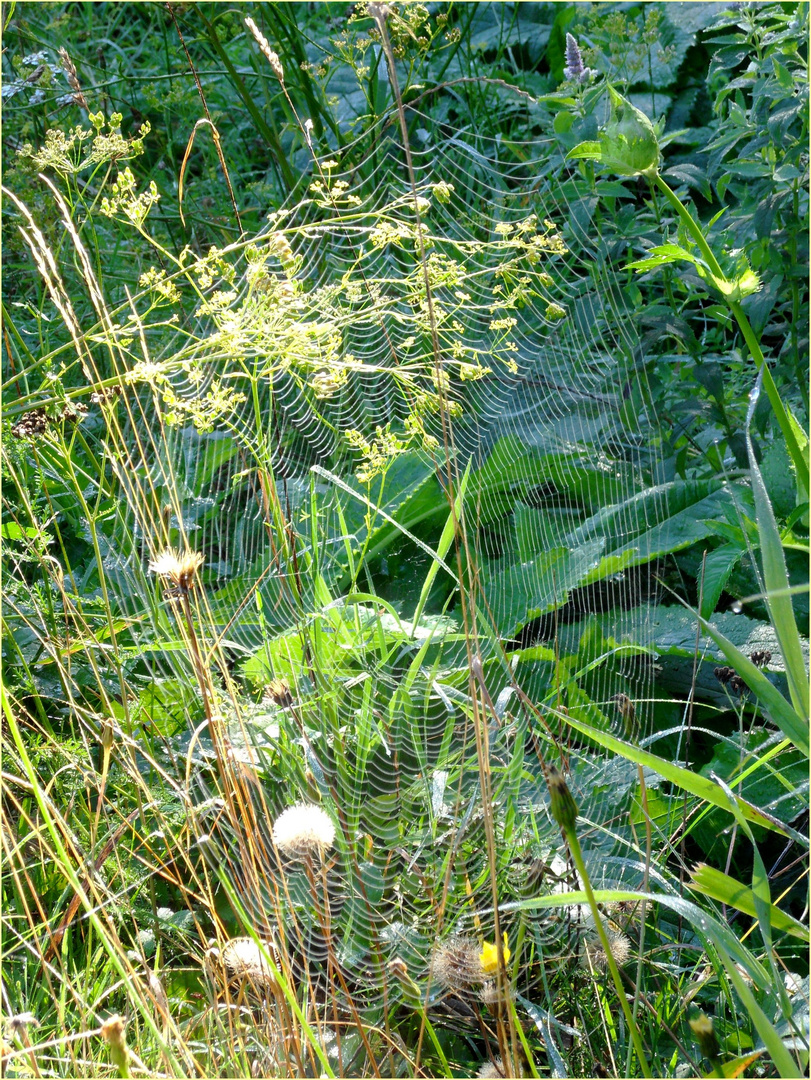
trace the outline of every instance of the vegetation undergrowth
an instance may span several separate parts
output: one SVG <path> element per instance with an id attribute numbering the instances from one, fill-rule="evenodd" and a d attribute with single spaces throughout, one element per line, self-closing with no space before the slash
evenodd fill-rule
<path id="1" fill-rule="evenodd" d="M 4 10 L 4 220 L 2 1068 L 5 1076 L 803 1076 L 808 1066 L 808 269 L 807 5 L 332 4 L 14 5 Z"/>

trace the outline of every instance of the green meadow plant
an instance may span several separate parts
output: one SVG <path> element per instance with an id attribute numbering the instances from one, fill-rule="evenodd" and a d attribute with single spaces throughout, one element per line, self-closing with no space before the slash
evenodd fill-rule
<path id="1" fill-rule="evenodd" d="M 186 109 L 170 190 L 161 183 L 152 142 L 168 138 L 154 116 L 124 137 L 119 113 L 40 131 L 23 146 L 3 198 L 16 243 L 5 315 L 3 703 L 3 1070 L 9 1075 L 325 1076 L 690 1075 L 802 1075 L 809 1057 L 802 878 L 808 703 L 805 652 L 785 550 L 802 549 L 807 521 L 807 440 L 746 311 L 762 280 L 753 259 L 719 249 L 697 211 L 663 177 L 667 137 L 627 95 L 636 78 L 685 54 L 695 32 L 659 49 L 667 11 L 655 6 L 641 22 L 591 19 L 592 51 L 581 55 L 568 5 L 367 5 L 317 39 L 332 12 L 257 5 L 246 18 L 216 5 L 132 9 L 149 41 L 163 40 L 173 103 Z M 670 302 L 685 267 L 729 314 L 753 360 L 744 471 L 695 448 L 672 470 L 626 299 L 635 278 Z M 643 259 L 598 248 L 565 192 L 578 183 L 622 204 L 630 185 L 657 192 L 672 236 L 647 236 Z M 236 155 L 221 105 L 248 110 L 276 193 L 257 229 L 242 209 L 248 165 Z M 791 509 L 775 509 L 758 401 L 763 387 L 791 468 Z M 761 572 L 760 619 L 723 611 L 735 566 Z M 204 229 L 194 197 L 205 130 L 220 192 Z M 564 81 L 515 90 L 502 75 L 532 56 Z M 533 142 L 549 107 L 561 110 L 556 135 L 592 131 L 578 143 Z M 92 98 L 78 53 L 67 72 L 72 93 Z M 707 580 L 686 581 L 696 549 L 706 551 Z M 725 543 L 737 552 L 720 570 L 710 561 Z M 29 94 L 17 64 L 11 103 Z M 180 65 L 197 98 L 176 88 Z M 119 54 L 134 46 L 120 25 Z"/>

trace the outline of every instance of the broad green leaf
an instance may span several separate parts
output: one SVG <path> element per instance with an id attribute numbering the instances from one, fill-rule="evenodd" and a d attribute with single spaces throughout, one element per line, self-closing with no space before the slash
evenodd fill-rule
<path id="1" fill-rule="evenodd" d="M 809 755 L 809 736 L 807 719 L 799 714 L 765 675 L 711 623 L 695 613 L 702 627 L 721 650 L 728 662 L 742 678 L 786 736 L 805 754 Z"/>
<path id="2" fill-rule="evenodd" d="M 714 611 L 720 596 L 734 568 L 740 560 L 746 548 L 738 544 L 727 543 L 709 552 L 703 564 L 702 599 L 701 613 L 704 618 L 709 618 Z M 707 523 L 712 527 L 712 523 Z"/>

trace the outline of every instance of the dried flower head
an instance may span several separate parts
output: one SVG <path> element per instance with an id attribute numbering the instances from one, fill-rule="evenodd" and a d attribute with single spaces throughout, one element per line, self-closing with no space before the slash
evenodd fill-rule
<path id="1" fill-rule="evenodd" d="M 293 700 L 288 682 L 283 679 L 273 679 L 265 688 L 263 696 L 263 700 L 270 702 L 284 708 L 292 704 Z"/>
<path id="2" fill-rule="evenodd" d="M 513 998 L 512 989 L 507 985 L 499 986 L 497 982 L 493 980 L 489 980 L 483 984 L 479 997 L 483 1004 L 495 1009 L 501 1005 L 507 1005 Z"/>
<path id="3" fill-rule="evenodd" d="M 465 990 L 475 984 L 483 983 L 485 976 L 481 956 L 481 948 L 473 938 L 456 935 L 437 946 L 433 954 L 430 967 L 432 977 L 445 988 L 456 991 Z"/>
<path id="4" fill-rule="evenodd" d="M 49 419 L 44 409 L 31 409 L 12 429 L 12 433 L 15 437 L 32 439 L 43 434 L 47 428 Z"/>
<path id="5" fill-rule="evenodd" d="M 586 939 L 584 943 L 584 955 L 581 962 L 584 967 L 593 969 L 597 971 L 604 971 L 608 964 L 607 956 L 600 939 L 596 935 Z M 607 936 L 611 953 L 617 965 L 621 967 L 628 961 L 631 950 L 630 940 L 622 933 L 607 928 Z"/>
<path id="6" fill-rule="evenodd" d="M 284 71 L 279 57 L 277 53 L 271 49 L 270 44 L 258 28 L 254 20 L 248 17 L 244 19 L 245 24 L 253 35 L 263 53 L 268 61 L 273 72 L 280 84 L 284 85 Z"/>
<path id="7" fill-rule="evenodd" d="M 193 586 L 197 572 L 204 561 L 204 556 L 198 552 L 187 551 L 180 553 L 177 549 L 168 547 L 149 563 L 149 571 L 161 577 L 168 577 L 180 590 L 187 591 Z"/>
<path id="8" fill-rule="evenodd" d="M 295 859 L 302 859 L 317 853 L 321 858 L 333 846 L 335 837 L 335 827 L 329 815 L 318 806 L 303 803 L 299 803 L 284 810 L 275 821 L 272 833 L 273 842 L 281 853 Z"/>
<path id="9" fill-rule="evenodd" d="M 25 1012 L 8 1017 L 6 1022 L 9 1029 L 12 1033 L 17 1034 L 24 1031 L 29 1027 L 39 1027 L 40 1025 L 38 1020 L 32 1012 Z"/>
<path id="10" fill-rule="evenodd" d="M 409 977 L 407 965 L 403 959 L 399 957 L 395 957 L 387 963 L 387 971 L 401 981 L 406 981 Z"/>
<path id="11" fill-rule="evenodd" d="M 272 991 L 277 985 L 276 979 L 266 957 L 266 953 L 276 959 L 275 947 L 269 942 L 258 943 L 248 936 L 229 940 L 221 950 L 219 959 L 223 966 L 229 981 L 248 982 L 258 991 Z"/>

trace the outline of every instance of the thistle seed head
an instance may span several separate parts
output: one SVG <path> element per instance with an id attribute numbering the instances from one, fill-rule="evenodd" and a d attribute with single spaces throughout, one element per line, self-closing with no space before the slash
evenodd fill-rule
<path id="1" fill-rule="evenodd" d="M 477 1074 L 478 1080 L 499 1080 L 499 1078 L 507 1078 L 513 1075 L 507 1071 L 502 1058 L 497 1056 L 491 1061 L 486 1061 L 481 1065 Z M 520 1076 L 520 1069 L 518 1074 Z"/>
<path id="2" fill-rule="evenodd" d="M 582 959 L 582 965 L 586 968 L 590 967 L 597 971 L 604 971 L 608 965 L 608 959 L 600 939 L 596 935 L 584 941 L 584 955 Z M 607 935 L 611 953 L 618 967 L 622 967 L 628 961 L 631 950 L 631 945 L 628 937 L 620 932 L 607 929 Z"/>
<path id="3" fill-rule="evenodd" d="M 173 584 L 184 591 L 188 591 L 193 586 L 197 572 L 204 561 L 204 556 L 198 552 L 186 551 L 182 553 L 175 548 L 169 547 L 164 550 L 153 560 L 149 564 L 149 571 L 161 577 L 168 577 Z"/>
<path id="4" fill-rule="evenodd" d="M 273 842 L 281 853 L 293 859 L 303 859 L 316 854 L 323 858 L 324 854 L 333 847 L 335 836 L 335 827 L 329 815 L 318 806 L 303 803 L 299 803 L 284 810 L 275 821 L 272 832 Z"/>
<path id="5" fill-rule="evenodd" d="M 262 942 L 261 946 L 250 937 L 241 937 L 229 940 L 222 949 L 219 958 L 230 981 L 249 981 L 257 991 L 272 991 L 277 985 L 275 976 L 264 954 L 267 953 L 275 958 L 275 949 L 271 942 Z"/>
<path id="6" fill-rule="evenodd" d="M 485 975 L 481 960 L 481 950 L 479 944 L 472 938 L 459 935 L 455 935 L 437 946 L 433 954 L 430 967 L 432 977 L 442 986 L 450 990 L 458 991 L 468 989 L 471 985 L 483 983 Z"/>

